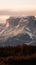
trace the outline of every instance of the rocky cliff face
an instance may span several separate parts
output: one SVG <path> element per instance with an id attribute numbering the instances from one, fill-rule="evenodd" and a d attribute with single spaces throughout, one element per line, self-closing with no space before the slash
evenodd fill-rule
<path id="1" fill-rule="evenodd" d="M 12 45 L 13 44 L 13 45 L 16 45 L 16 44 L 21 44 L 21 40 L 22 40 L 22 45 L 24 43 L 26 44 L 27 43 L 28 44 L 36 45 L 36 41 L 35 40 L 36 39 L 36 18 L 34 16 L 27 16 L 27 17 L 10 17 L 9 19 L 6 20 L 6 23 L 4 27 L 4 29 L 3 26 L 1 26 L 3 29 L 0 31 L 0 45 L 2 41 L 2 43 L 7 43 L 7 45 Z M 16 41 L 14 41 L 14 39 L 16 39 Z M 8 42 L 10 42 L 9 44 Z M 8 39 L 10 39 L 8 40 Z M 26 35 L 27 34 L 27 35 Z M 19 36 L 19 37 L 18 36 Z M 29 37 L 28 37 L 29 36 Z M 13 40 L 12 40 L 13 39 Z M 30 41 L 29 41 L 30 40 Z M 35 42 L 35 43 L 34 43 Z M 4 45 L 4 44 L 3 44 Z M 6 45 L 6 44 L 5 45 Z"/>

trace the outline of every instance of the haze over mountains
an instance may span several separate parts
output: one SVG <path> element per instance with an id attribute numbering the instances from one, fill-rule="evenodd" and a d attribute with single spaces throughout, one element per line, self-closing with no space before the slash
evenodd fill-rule
<path id="1" fill-rule="evenodd" d="M 36 17 L 34 16 L 27 16 L 25 17 L 8 17 L 10 18 L 6 19 L 6 23 L 4 24 L 0 24 L 0 46 L 4 46 L 15 45 L 27 44 L 28 45 L 36 45 Z"/>

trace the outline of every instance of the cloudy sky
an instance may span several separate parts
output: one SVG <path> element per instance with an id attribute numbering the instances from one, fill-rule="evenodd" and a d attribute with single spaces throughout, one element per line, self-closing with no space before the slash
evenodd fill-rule
<path id="1" fill-rule="evenodd" d="M 36 17 L 36 0 L 0 0 L 0 15 L 7 15 L 5 16 L 10 15 L 21 15 L 19 16 L 26 15 L 35 15 Z"/>

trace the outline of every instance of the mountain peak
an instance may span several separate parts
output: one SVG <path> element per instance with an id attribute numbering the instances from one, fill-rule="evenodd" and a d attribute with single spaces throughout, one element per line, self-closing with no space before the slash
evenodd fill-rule
<path id="1" fill-rule="evenodd" d="M 1 25 L 1 26 L 3 28 L 2 31 L 0 32 L 0 39 L 4 43 L 4 42 L 7 42 L 8 43 L 7 41 L 9 39 L 10 43 L 12 43 L 12 44 L 15 43 L 16 46 L 16 42 L 21 42 L 21 39 L 23 42 L 24 43 L 25 40 L 25 43 L 27 43 L 27 44 L 32 44 L 33 45 L 32 43 L 34 41 L 36 42 L 35 39 L 36 39 L 36 19 L 35 16 L 27 16 L 27 17 L 10 17 L 6 20 L 6 23 L 5 26 L 3 26 Z M 26 42 L 26 39 L 28 39 L 28 41 Z M 19 35 L 21 38 L 18 37 Z M 14 42 L 15 39 L 16 39 L 16 41 Z M 28 36 L 30 37 L 28 38 Z M 16 36 L 17 36 L 17 39 Z M 23 34 L 21 35 L 21 34 Z M 22 35 L 24 35 L 22 36 Z M 11 42 L 11 41 L 13 41 Z M 27 35 L 26 35 L 27 34 Z M 12 40 L 13 39 L 13 40 Z M 23 40 L 24 39 L 24 40 Z M 11 40 L 11 41 L 10 41 Z M 18 40 L 18 41 L 17 40 Z M 20 41 L 19 40 L 20 40 Z M 30 40 L 30 41 L 29 40 Z M 29 42 L 28 41 L 29 41 Z M 27 43 L 28 42 L 28 43 Z"/>

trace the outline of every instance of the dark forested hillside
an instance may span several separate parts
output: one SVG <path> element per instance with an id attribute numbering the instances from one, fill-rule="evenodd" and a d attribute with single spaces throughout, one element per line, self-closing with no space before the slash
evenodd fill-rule
<path id="1" fill-rule="evenodd" d="M 29 45 L 31 46 L 23 45 L 20 45 L 16 46 L 12 46 L 0 47 L 0 65 L 4 65 L 2 64 L 7 65 L 11 65 L 17 63 L 15 64 L 20 64 L 18 63 L 22 64 L 23 63 L 24 64 L 25 62 L 25 64 L 29 62 L 29 63 L 32 62 L 36 62 L 36 46 L 33 46 Z M 22 60 L 23 60 L 23 61 L 22 62 Z"/>

